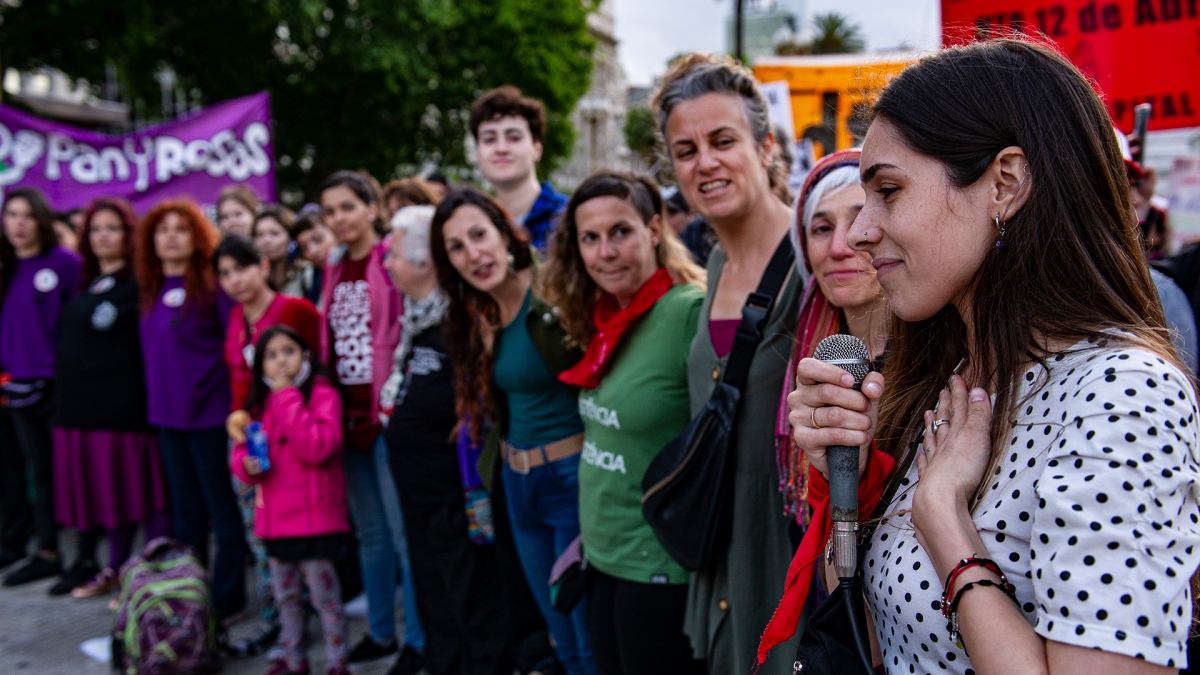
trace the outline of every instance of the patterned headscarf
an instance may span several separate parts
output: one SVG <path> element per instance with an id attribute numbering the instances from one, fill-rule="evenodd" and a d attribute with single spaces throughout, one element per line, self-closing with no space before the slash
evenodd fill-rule
<path id="1" fill-rule="evenodd" d="M 796 517 L 798 524 L 806 525 L 810 515 L 803 508 L 806 502 L 808 465 L 805 453 L 795 445 L 788 417 L 789 411 L 787 397 L 795 388 L 795 370 L 800 360 L 812 356 L 818 343 L 825 338 L 839 331 L 842 321 L 840 309 L 832 305 L 824 295 L 815 279 L 807 251 L 807 234 L 803 216 L 806 202 L 817 185 L 835 169 L 859 165 L 861 150 L 851 149 L 830 154 L 820 160 L 806 178 L 795 204 L 793 240 L 798 247 L 797 259 L 802 260 L 810 279 L 799 315 L 795 347 L 787 365 L 777 416 L 776 442 L 779 488 L 784 500 L 784 514 Z"/>

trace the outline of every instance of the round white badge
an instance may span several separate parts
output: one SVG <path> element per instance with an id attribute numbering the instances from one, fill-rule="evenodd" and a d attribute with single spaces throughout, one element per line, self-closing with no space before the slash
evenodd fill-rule
<path id="1" fill-rule="evenodd" d="M 35 289 L 43 293 L 51 291 L 57 287 L 59 280 L 57 273 L 53 270 L 49 268 L 43 268 L 36 273 L 33 280 Z"/>
<path id="2" fill-rule="evenodd" d="M 255 348 L 253 344 L 248 344 L 243 347 L 242 354 L 246 364 L 249 367 L 253 369 L 255 353 Z"/>
<path id="3" fill-rule="evenodd" d="M 168 291 L 163 295 L 163 302 L 166 306 L 174 308 L 181 307 L 184 303 L 186 295 L 184 288 L 176 288 Z"/>
<path id="4" fill-rule="evenodd" d="M 90 288 L 90 292 L 93 294 L 99 294 L 104 293 L 112 289 L 115 284 L 115 279 L 110 276 L 101 276 L 93 282 Z"/>
<path id="5" fill-rule="evenodd" d="M 94 310 L 91 320 L 93 325 L 97 330 L 106 331 L 110 329 L 114 324 L 118 314 L 117 308 L 110 302 L 106 300 L 98 305 Z"/>

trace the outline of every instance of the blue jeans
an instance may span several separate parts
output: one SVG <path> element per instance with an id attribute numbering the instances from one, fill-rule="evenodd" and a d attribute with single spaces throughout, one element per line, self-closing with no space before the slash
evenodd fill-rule
<path id="1" fill-rule="evenodd" d="M 396 637 L 395 614 L 395 583 L 398 564 L 403 579 L 404 625 L 404 644 L 423 652 L 425 639 L 418 616 L 398 496 L 388 465 L 386 443 L 381 436 L 376 441 L 370 453 L 348 450 L 344 454 L 344 466 L 347 482 L 347 501 L 359 542 L 360 563 L 368 607 L 368 622 L 371 637 L 378 642 L 390 641 Z"/>
<path id="2" fill-rule="evenodd" d="M 208 524 L 211 517 L 216 536 L 217 549 L 210 572 L 214 606 L 223 617 L 241 611 L 245 604 L 245 530 L 232 485 L 224 426 L 197 431 L 161 430 L 161 450 L 165 472 L 171 495 L 172 519 L 175 537 L 184 544 L 192 548 L 203 563 L 208 564 Z"/>
<path id="3" fill-rule="evenodd" d="M 548 581 L 554 562 L 580 533 L 578 494 L 578 470 L 580 455 L 574 455 L 533 469 L 527 474 L 516 473 L 506 463 L 501 472 L 513 534 L 520 561 L 534 597 L 555 641 L 556 652 L 570 675 L 595 675 L 597 671 L 592 654 L 587 623 L 587 601 L 581 601 L 568 617 L 555 610 L 552 606 Z"/>

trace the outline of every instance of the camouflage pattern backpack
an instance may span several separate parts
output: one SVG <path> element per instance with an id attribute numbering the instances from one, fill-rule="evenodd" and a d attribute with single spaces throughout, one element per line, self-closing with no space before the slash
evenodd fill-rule
<path id="1" fill-rule="evenodd" d="M 217 631 L 205 569 L 188 548 L 170 538 L 160 537 L 148 543 L 141 553 L 133 557 L 122 566 L 120 593 L 113 631 L 112 666 L 128 675 L 211 674 L 220 668 L 216 642 Z"/>

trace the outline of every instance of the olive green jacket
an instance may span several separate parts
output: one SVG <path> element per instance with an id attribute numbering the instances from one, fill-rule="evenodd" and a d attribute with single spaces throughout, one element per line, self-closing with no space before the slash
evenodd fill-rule
<path id="1" fill-rule="evenodd" d="M 729 546 L 710 569 L 692 573 L 684 629 L 691 641 L 694 655 L 708 662 L 709 673 L 749 674 L 755 661 L 757 644 L 781 597 L 793 551 L 788 532 L 789 522 L 780 493 L 776 456 L 776 419 L 786 364 L 794 344 L 797 314 L 805 283 L 794 269 L 780 292 L 753 357 L 735 425 L 732 534 Z M 687 364 L 693 415 L 703 409 L 729 359 L 715 355 L 708 326 L 712 299 L 727 259 L 721 246 L 714 249 L 708 262 L 708 289 Z M 798 641 L 798 635 L 773 650 L 759 675 L 790 675 Z"/>

